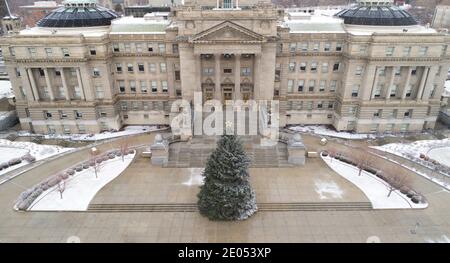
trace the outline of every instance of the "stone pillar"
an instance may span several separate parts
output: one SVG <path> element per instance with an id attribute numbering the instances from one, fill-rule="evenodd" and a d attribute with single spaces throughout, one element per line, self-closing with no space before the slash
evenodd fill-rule
<path id="1" fill-rule="evenodd" d="M 201 58 L 201 54 L 197 55 L 195 55 L 196 59 L 196 67 L 197 75 L 196 73 L 197 82 L 197 86 L 195 87 L 195 91 L 200 92 L 202 91 L 202 67 Z"/>
<path id="2" fill-rule="evenodd" d="M 242 99 L 241 92 L 241 71 L 240 54 L 235 54 L 235 94 L 234 98 L 235 100 L 239 100 Z"/>
<path id="3" fill-rule="evenodd" d="M 391 90 L 393 86 L 395 78 L 395 67 L 392 67 L 390 79 L 389 84 L 387 90 L 386 98 L 384 99 L 389 100 L 390 98 L 390 96 Z"/>
<path id="4" fill-rule="evenodd" d="M 429 71 L 430 68 L 428 67 L 424 67 L 423 73 L 421 78 L 421 82 L 420 83 L 419 88 L 416 99 L 418 101 L 422 99 L 423 92 L 425 87 L 426 81 Z"/>
<path id="5" fill-rule="evenodd" d="M 407 76 L 405 83 L 403 88 L 402 95 L 401 99 L 404 100 L 406 99 L 406 93 L 408 89 L 411 78 L 412 70 L 413 70 L 412 67 L 408 67 Z"/>
<path id="6" fill-rule="evenodd" d="M 431 92 L 434 87 L 434 81 L 436 77 L 436 75 L 439 69 L 439 66 L 433 66 L 428 68 L 428 73 L 424 88 L 424 90 L 422 96 L 422 100 L 427 101 L 429 100 Z"/>
<path id="7" fill-rule="evenodd" d="M 235 7 L 238 8 L 239 8 L 239 0 L 236 0 L 236 4 Z"/>
<path id="8" fill-rule="evenodd" d="M 367 70 L 365 70 L 364 79 L 362 85 L 361 84 L 362 92 L 361 90 L 362 98 L 365 102 L 366 101 L 371 99 L 371 97 L 373 90 L 374 79 L 376 78 L 376 73 L 377 69 L 375 65 L 368 65 L 367 68 Z"/>
<path id="9" fill-rule="evenodd" d="M 27 68 L 27 73 L 31 86 L 34 96 L 35 101 L 39 101 L 40 100 L 39 93 L 37 87 L 32 70 L 32 68 Z"/>
<path id="10" fill-rule="evenodd" d="M 377 89 L 378 85 L 379 76 L 380 72 L 379 73 L 380 69 L 379 67 L 376 67 L 375 73 L 374 80 L 371 91 L 371 100 L 375 98 L 375 92 L 373 92 Z"/>
<path id="11" fill-rule="evenodd" d="M 53 101 L 54 101 L 55 97 L 54 96 L 53 89 L 51 83 L 49 74 L 48 69 L 49 68 L 44 68 L 45 79 L 46 81 L 47 88 L 49 92 L 50 100 Z"/>
<path id="12" fill-rule="evenodd" d="M 220 100 L 221 100 L 222 96 L 221 87 L 221 79 L 220 81 L 221 74 L 221 70 L 220 63 L 221 55 L 219 54 L 214 54 L 215 62 L 215 99 Z"/>
<path id="13" fill-rule="evenodd" d="M 302 141 L 300 134 L 295 134 L 291 140 L 289 140 L 288 145 L 288 163 L 293 164 L 297 166 L 303 165 L 305 164 L 306 148 Z"/>
<path id="14" fill-rule="evenodd" d="M 259 100 L 261 98 L 260 83 L 260 76 L 261 58 L 261 54 L 255 54 L 254 59 L 253 81 L 254 85 L 254 98 L 255 100 Z"/>
<path id="15" fill-rule="evenodd" d="M 150 148 L 152 153 L 151 161 L 153 165 L 163 166 L 168 163 L 169 155 L 169 145 L 167 141 L 162 138 L 161 134 L 156 134 L 155 137 L 154 142 L 151 146 Z"/>
<path id="16" fill-rule="evenodd" d="M 64 90 L 66 99 L 68 101 L 70 101 L 70 97 L 69 90 L 67 84 L 67 80 L 66 80 L 64 68 L 61 68 L 61 77 Z"/>
<path id="17" fill-rule="evenodd" d="M 77 79 L 79 88 L 80 88 L 81 94 L 80 93 L 81 97 L 81 100 L 85 100 L 85 94 L 83 85 L 81 75 L 80 68 L 76 68 Z"/>

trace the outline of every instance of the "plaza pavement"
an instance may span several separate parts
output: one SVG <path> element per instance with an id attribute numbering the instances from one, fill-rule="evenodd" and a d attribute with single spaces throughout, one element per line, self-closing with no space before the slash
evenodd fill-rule
<path id="1" fill-rule="evenodd" d="M 0 186 L 0 242 L 66 242 L 69 237 L 76 236 L 83 242 L 365 242 L 369 236 L 378 236 L 382 242 L 419 242 L 436 241 L 450 236 L 450 194 L 434 184 L 414 174 L 410 174 L 415 180 L 415 189 L 423 193 L 430 203 L 429 208 L 422 210 L 323 211 L 260 212 L 248 220 L 239 222 L 216 222 L 210 221 L 194 212 L 138 213 L 44 212 L 15 212 L 12 208 L 15 200 L 22 191 L 50 175 L 86 158 L 89 150 L 83 150 L 48 162 L 5 183 Z M 159 168 L 151 166 L 148 160 L 138 158 L 130 168 L 99 192 L 93 202 L 127 201 L 134 202 L 195 202 L 196 187 L 182 185 L 191 176 L 186 169 Z M 258 200 L 275 200 L 280 202 L 296 200 L 301 201 L 314 200 L 320 202 L 319 196 L 312 187 L 315 179 L 334 181 L 344 191 L 343 200 L 361 201 L 366 199 L 360 191 L 324 166 L 317 160 L 307 160 L 308 165 L 301 168 L 267 169 L 252 169 L 251 174 Z M 150 144 L 153 140 L 154 134 L 131 137 L 132 145 Z M 319 149 L 318 137 L 304 136 L 306 145 L 311 149 Z M 116 141 L 99 146 L 100 150 L 112 149 L 120 143 Z M 410 231 L 415 228 L 416 223 L 420 224 L 415 234 Z M 390 165 L 381 159 L 382 165 Z"/>

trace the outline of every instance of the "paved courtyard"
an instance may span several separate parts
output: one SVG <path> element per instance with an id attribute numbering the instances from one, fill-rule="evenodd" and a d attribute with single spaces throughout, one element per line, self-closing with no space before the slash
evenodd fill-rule
<path id="1" fill-rule="evenodd" d="M 369 236 L 378 236 L 382 242 L 435 242 L 450 237 L 450 194 L 431 182 L 413 174 L 416 189 L 425 195 L 430 205 L 426 210 L 321 211 L 260 212 L 248 220 L 240 222 L 212 222 L 195 212 L 111 213 L 77 212 L 16 212 L 11 209 L 15 200 L 23 189 L 31 186 L 54 172 L 59 171 L 85 157 L 87 149 L 48 162 L 5 183 L 0 186 L 0 242 L 66 242 L 69 237 L 76 236 L 83 242 L 365 242 Z M 306 167 L 294 168 L 267 169 L 251 168 L 252 183 L 257 193 L 258 202 L 319 202 L 338 201 L 359 202 L 368 201 L 361 191 L 322 164 L 320 159 L 308 159 Z M 92 203 L 112 203 L 116 202 L 151 203 L 191 203 L 196 201 L 195 196 L 198 190 L 195 178 L 191 178 L 191 170 L 178 168 L 160 168 L 151 166 L 147 160 L 141 158 L 136 160 L 124 173 L 100 191 L 94 199 Z M 132 145 L 139 145 L 152 142 L 154 135 L 133 136 Z M 341 191 L 323 192 L 317 191 L 317 182 L 324 184 L 329 183 Z M 305 136 L 305 142 L 309 149 L 319 148 L 317 137 Z M 112 149 L 118 142 L 112 142 L 99 146 L 100 149 Z M 411 231 L 417 223 L 420 223 L 415 235 Z"/>

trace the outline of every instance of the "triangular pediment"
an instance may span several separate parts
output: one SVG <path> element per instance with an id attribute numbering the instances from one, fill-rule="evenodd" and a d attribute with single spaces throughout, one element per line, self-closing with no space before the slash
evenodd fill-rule
<path id="1" fill-rule="evenodd" d="M 222 23 L 200 33 L 192 37 L 190 42 L 195 43 L 260 43 L 265 41 L 265 37 L 244 27 L 229 21 L 226 21 Z"/>

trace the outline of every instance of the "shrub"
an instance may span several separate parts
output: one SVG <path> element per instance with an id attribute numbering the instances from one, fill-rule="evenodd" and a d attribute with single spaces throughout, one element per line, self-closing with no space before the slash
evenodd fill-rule
<path id="1" fill-rule="evenodd" d="M 127 153 L 130 154 L 134 154 L 134 150 L 133 149 L 129 149 Z"/>
<path id="2" fill-rule="evenodd" d="M 102 161 L 106 161 L 109 160 L 108 156 L 104 155 L 106 156 L 103 156 L 101 157 Z"/>
<path id="3" fill-rule="evenodd" d="M 26 161 L 30 163 L 32 163 L 36 161 L 36 158 L 34 156 L 30 155 L 26 157 L 25 160 Z"/>
<path id="4" fill-rule="evenodd" d="M 119 157 L 123 154 L 119 151 L 116 151 L 115 154 L 118 158 Z"/>
<path id="5" fill-rule="evenodd" d="M 417 194 L 412 190 L 409 190 L 406 195 L 407 195 L 408 198 L 411 198 L 415 195 Z"/>
<path id="6" fill-rule="evenodd" d="M 420 154 L 420 159 L 424 159 L 426 157 L 425 154 Z"/>
<path id="7" fill-rule="evenodd" d="M 90 166 L 91 165 L 87 162 L 82 164 L 83 169 L 88 169 Z"/>
<path id="8" fill-rule="evenodd" d="M 12 159 L 8 162 L 9 166 L 13 166 L 21 163 L 23 161 L 19 158 L 16 158 Z"/>
<path id="9" fill-rule="evenodd" d="M 66 172 L 65 172 L 60 175 L 62 179 L 66 180 L 67 179 L 69 178 L 69 174 Z"/>
<path id="10" fill-rule="evenodd" d="M 326 157 L 330 155 L 329 154 L 328 151 L 323 151 L 322 154 L 322 156 Z"/>
<path id="11" fill-rule="evenodd" d="M 69 169 L 65 172 L 71 176 L 75 174 L 75 171 L 73 169 Z"/>
<path id="12" fill-rule="evenodd" d="M 413 197 L 412 195 L 411 201 L 416 204 L 421 203 L 423 201 L 423 197 L 419 195 L 414 195 Z"/>
<path id="13" fill-rule="evenodd" d="M 40 184 L 41 189 L 44 191 L 48 190 L 50 187 L 47 182 L 44 182 Z"/>
<path id="14" fill-rule="evenodd" d="M 103 162 L 103 159 L 101 158 L 97 158 L 95 162 L 99 164 Z"/>
<path id="15" fill-rule="evenodd" d="M 116 157 L 114 153 L 110 153 L 109 155 L 108 153 L 108 158 L 111 159 L 117 158 Z"/>
<path id="16" fill-rule="evenodd" d="M 76 172 L 80 172 L 84 169 L 83 168 L 80 164 L 79 166 L 76 166 L 75 169 Z"/>
<path id="17" fill-rule="evenodd" d="M 57 176 L 53 176 L 53 178 L 52 176 L 48 182 L 48 184 L 51 188 L 52 187 L 58 184 L 61 180 L 61 178 Z"/>
<path id="18" fill-rule="evenodd" d="M 91 160 L 93 161 L 89 161 L 89 166 L 94 167 L 95 165 L 95 161 Z"/>
<path id="19" fill-rule="evenodd" d="M 32 193 L 32 189 L 28 189 L 24 191 L 20 194 L 19 199 L 23 201 L 24 200 Z"/>

